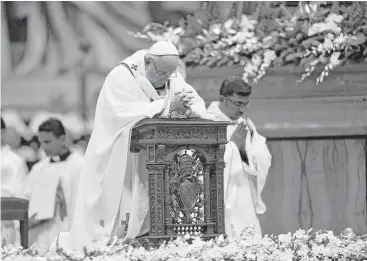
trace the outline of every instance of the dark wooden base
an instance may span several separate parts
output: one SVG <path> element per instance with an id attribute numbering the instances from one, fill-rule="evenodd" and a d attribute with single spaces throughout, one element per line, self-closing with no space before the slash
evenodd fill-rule
<path id="1" fill-rule="evenodd" d="M 28 211 L 29 201 L 24 199 L 11 197 L 1 197 L 1 220 L 19 220 L 20 224 L 20 234 L 21 244 L 24 249 L 28 249 L 28 232 L 29 228 L 28 227 L 29 223 L 28 216 Z"/>

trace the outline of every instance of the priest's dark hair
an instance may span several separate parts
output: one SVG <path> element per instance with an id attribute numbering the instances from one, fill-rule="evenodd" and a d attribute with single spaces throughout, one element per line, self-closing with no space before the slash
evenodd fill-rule
<path id="1" fill-rule="evenodd" d="M 2 117 L 1 118 L 1 129 L 5 129 L 6 127 L 5 123 Z"/>
<path id="2" fill-rule="evenodd" d="M 44 122 L 39 126 L 38 131 L 41 132 L 49 132 L 53 133 L 56 137 L 59 137 L 66 134 L 65 129 L 61 121 L 56 118 L 50 118 Z"/>
<path id="3" fill-rule="evenodd" d="M 252 87 L 248 84 L 240 77 L 234 76 L 230 76 L 225 79 L 222 83 L 220 90 L 220 95 L 226 97 L 232 96 L 234 93 L 240 96 L 250 96 Z"/>

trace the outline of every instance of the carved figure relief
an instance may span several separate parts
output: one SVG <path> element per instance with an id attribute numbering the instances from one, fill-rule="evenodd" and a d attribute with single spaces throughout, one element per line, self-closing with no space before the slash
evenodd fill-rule
<path id="1" fill-rule="evenodd" d="M 174 224 L 195 224 L 204 222 L 204 211 L 203 204 L 204 200 L 203 175 L 203 162 L 202 164 L 203 157 L 193 149 L 189 150 L 182 150 L 176 153 L 173 158 L 171 168 L 169 173 L 170 175 L 170 187 L 171 203 L 170 210 L 171 222 Z"/>
<path id="2" fill-rule="evenodd" d="M 154 162 L 155 160 L 155 146 L 153 145 L 147 145 L 148 157 L 148 161 L 150 162 Z"/>

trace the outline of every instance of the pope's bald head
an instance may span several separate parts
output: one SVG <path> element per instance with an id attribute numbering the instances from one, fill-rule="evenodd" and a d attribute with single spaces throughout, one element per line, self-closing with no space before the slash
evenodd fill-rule
<path id="1" fill-rule="evenodd" d="M 179 62 L 179 54 L 177 48 L 170 42 L 161 41 L 154 44 L 149 50 L 146 56 L 145 56 L 146 76 L 155 87 L 161 87 L 168 79 L 171 74 L 175 72 L 178 66 Z"/>

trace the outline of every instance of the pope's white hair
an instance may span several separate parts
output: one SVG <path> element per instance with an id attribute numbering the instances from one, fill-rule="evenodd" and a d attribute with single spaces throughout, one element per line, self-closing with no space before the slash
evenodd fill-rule
<path id="1" fill-rule="evenodd" d="M 154 55 L 147 53 L 144 58 L 145 64 L 146 65 L 150 63 L 150 60 L 153 60 L 156 64 L 159 60 L 160 63 L 176 63 L 178 67 L 179 63 L 177 62 L 179 61 L 179 57 L 176 55 Z"/>
<path id="2" fill-rule="evenodd" d="M 148 60 L 153 60 L 155 63 L 155 61 L 166 62 L 178 61 L 178 56 L 176 55 L 153 55 L 148 53 L 148 54 L 145 55 L 145 59 L 144 57 L 146 63 L 150 61 Z"/>

